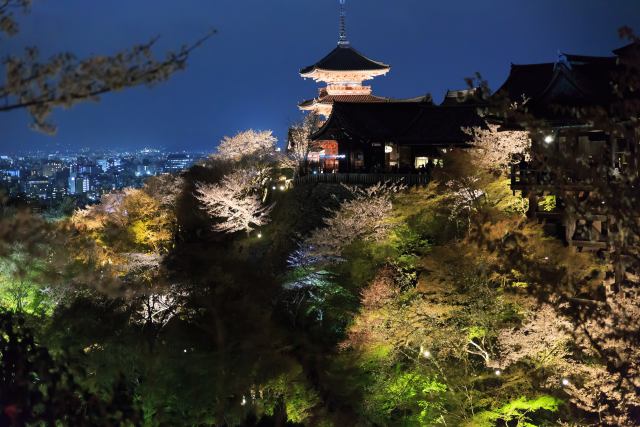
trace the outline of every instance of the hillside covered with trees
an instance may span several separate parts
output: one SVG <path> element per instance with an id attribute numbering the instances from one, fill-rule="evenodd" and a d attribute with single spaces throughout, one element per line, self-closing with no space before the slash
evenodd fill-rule
<path id="1" fill-rule="evenodd" d="M 58 419 L 69 423 L 83 414 L 109 414 L 95 423 L 127 422 L 151 425 L 286 425 L 580 425 L 633 425 L 637 394 L 632 375 L 613 374 L 602 351 L 626 351 L 630 370 L 637 370 L 637 349 L 608 338 L 612 326 L 636 327 L 637 295 L 611 300 L 600 298 L 609 266 L 591 253 L 581 253 L 544 234 L 539 223 L 526 220 L 527 200 L 512 194 L 501 163 L 476 161 L 472 152 L 451 152 L 429 186 L 415 189 L 389 183 L 363 188 L 325 184 L 289 186 L 279 178 L 289 161 L 274 149 L 271 133 L 248 131 L 224 141 L 210 159 L 179 177 L 152 178 L 143 189 L 110 194 L 99 204 L 52 222 L 3 209 L 2 283 L 3 325 L 3 416 L 17 424 Z M 572 311 L 572 300 L 593 300 L 598 322 Z M 485 134 L 486 150 L 503 149 L 502 140 Z M 61 390 L 78 400 L 72 405 L 60 405 Z"/>
<path id="2" fill-rule="evenodd" d="M 311 114 L 291 128 L 292 150 L 280 151 L 272 130 L 246 130 L 223 139 L 204 161 L 179 174 L 151 177 L 142 188 L 128 188 L 105 195 L 100 202 L 83 208 L 36 213 L 0 201 L 0 426 L 46 425 L 245 426 L 631 426 L 640 424 L 640 296 L 638 285 L 638 219 L 640 175 L 592 165 L 584 158 L 552 158 L 537 152 L 532 140 L 548 133 L 547 125 L 530 119 L 525 126 L 503 126 L 513 120 L 523 124 L 528 113 L 525 99 L 522 104 L 494 105 L 486 112 L 487 126 L 463 130 L 474 140 L 471 147 L 447 150 L 430 171 L 429 185 L 409 187 L 399 179 L 366 186 L 295 182 L 304 170 L 320 120 Z M 5 103 L 0 110 L 27 109 L 37 130 L 52 132 L 51 111 L 133 86 L 159 84 L 181 69 L 204 39 L 157 60 L 153 54 L 155 40 L 112 55 L 79 60 L 65 52 L 41 63 L 36 49 L 6 59 L 7 78 L 0 87 Z M 512 189 L 511 167 L 533 156 L 543 159 L 541 177 L 566 167 L 589 166 L 589 183 L 597 186 L 599 209 L 617 214 L 610 251 L 581 251 L 548 232 L 545 222 L 527 215 L 534 200 L 538 211 L 555 213 L 557 198 L 548 194 L 536 200 Z M 614 87 L 619 109 L 608 115 L 597 109 L 573 112 L 614 137 L 639 134 L 638 59 Z M 14 15 L 30 5 L 29 0 L 0 0 L 0 31 L 8 37 L 18 31 Z M 581 195 L 574 212 L 585 212 L 589 197 Z M 625 27 L 621 34 L 637 45 L 638 39 Z"/>

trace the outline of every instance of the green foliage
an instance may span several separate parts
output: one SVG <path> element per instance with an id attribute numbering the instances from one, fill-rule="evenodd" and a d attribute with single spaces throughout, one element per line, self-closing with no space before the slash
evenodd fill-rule
<path id="1" fill-rule="evenodd" d="M 313 408 L 317 406 L 320 402 L 317 392 L 310 387 L 302 376 L 303 372 L 298 368 L 293 371 L 272 380 L 259 390 L 259 395 L 254 394 L 250 399 L 256 404 L 263 407 L 263 411 L 268 415 L 274 415 L 279 403 L 283 400 L 288 420 L 295 423 L 303 423 L 307 422 L 312 414 Z"/>
<path id="2" fill-rule="evenodd" d="M 403 223 L 395 228 L 390 239 L 392 246 L 396 249 L 399 254 L 411 254 L 422 255 L 427 254 L 431 246 L 429 241 L 425 236 L 409 226 L 408 224 Z"/>
<path id="3" fill-rule="evenodd" d="M 556 196 L 554 195 L 548 195 L 541 197 L 538 201 L 538 205 L 540 209 L 541 209 L 545 212 L 552 212 L 556 210 Z"/>
<path id="4" fill-rule="evenodd" d="M 419 236 L 421 240 L 426 240 L 431 244 L 443 244 L 457 237 L 459 233 L 456 226 L 449 220 L 450 210 L 449 197 L 445 194 L 437 194 L 435 184 L 431 184 L 427 189 L 415 189 L 399 195 L 395 198 L 394 212 L 397 216 L 397 220 L 400 224 L 404 223 L 412 232 Z"/>
<path id="5" fill-rule="evenodd" d="M 518 194 L 513 194 L 513 193 L 510 187 L 510 178 L 505 179 L 501 179 L 490 182 L 486 187 L 486 193 L 489 203 L 501 212 L 523 216 L 525 215 L 528 209 L 528 199 L 522 197 Z"/>
<path id="6" fill-rule="evenodd" d="M 0 307 L 14 311 L 37 315 L 50 314 L 55 304 L 52 289 L 48 288 L 46 284 L 47 264 L 43 258 L 28 253 L 23 246 L 18 243 L 8 255 L 0 258 Z"/>
<path id="7" fill-rule="evenodd" d="M 93 393 L 81 384 L 87 373 L 77 366 L 78 359 L 65 356 L 53 358 L 47 348 L 37 342 L 31 329 L 26 326 L 25 319 L 14 314 L 0 311 L 0 381 L 0 425 L 86 425 L 105 426 L 120 425 L 124 426 L 137 425 L 140 419 L 140 412 L 133 400 L 131 390 L 119 379 L 104 397 Z"/>
<path id="8" fill-rule="evenodd" d="M 467 425 L 470 427 L 492 427 L 500 425 L 512 425 L 516 427 L 536 427 L 536 419 L 544 420 L 549 412 L 553 413 L 557 412 L 562 401 L 554 397 L 547 395 L 543 395 L 536 398 L 530 399 L 523 397 L 518 398 L 494 410 L 485 411 L 480 413 L 471 420 Z"/>
<path id="9" fill-rule="evenodd" d="M 435 377 L 431 377 L 422 373 L 417 370 L 413 370 L 398 366 L 395 370 L 389 373 L 385 377 L 374 380 L 374 384 L 368 388 L 369 394 L 366 399 L 365 406 L 368 415 L 373 422 L 388 424 L 408 426 L 433 425 L 440 416 L 444 406 L 444 397 L 447 387 Z"/>

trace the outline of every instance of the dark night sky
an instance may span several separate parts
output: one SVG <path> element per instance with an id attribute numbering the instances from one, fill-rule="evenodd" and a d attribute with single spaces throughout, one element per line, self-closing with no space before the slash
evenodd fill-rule
<path id="1" fill-rule="evenodd" d="M 222 136 L 247 128 L 272 129 L 282 141 L 288 125 L 300 116 L 295 104 L 316 94 L 316 84 L 300 79 L 298 69 L 315 62 L 335 47 L 337 39 L 337 0 L 36 0 L 31 14 L 21 19 L 21 33 L 12 39 L 1 41 L 2 55 L 36 44 L 45 56 L 65 49 L 81 56 L 113 52 L 161 34 L 160 52 L 193 41 L 214 27 L 220 32 L 194 54 L 188 68 L 154 89 L 138 88 L 103 97 L 100 103 L 83 104 L 54 114 L 53 119 L 60 129 L 54 138 L 30 131 L 26 112 L 0 113 L 0 153 L 21 149 L 44 148 L 50 145 L 129 148 L 145 146 L 212 150 Z M 640 0 L 348 0 L 348 34 L 353 46 L 371 58 L 391 64 L 391 73 L 372 82 L 376 94 L 397 97 L 417 96 L 429 92 L 439 102 L 447 88 L 465 88 L 464 78 L 479 70 L 495 90 L 507 76 L 510 63 L 548 62 L 557 59 L 557 51 L 605 56 L 624 43 L 617 38 L 617 28 L 627 24 L 640 32 Z"/>

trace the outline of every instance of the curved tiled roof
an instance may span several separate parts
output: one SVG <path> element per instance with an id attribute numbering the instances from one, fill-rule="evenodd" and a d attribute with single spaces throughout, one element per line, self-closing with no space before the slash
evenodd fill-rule
<path id="1" fill-rule="evenodd" d="M 328 95 L 323 97 L 316 99 L 307 100 L 300 104 L 300 106 L 309 106 L 315 103 L 328 104 L 332 104 L 335 102 L 345 102 L 368 103 L 387 102 L 388 98 L 371 95 Z"/>
<path id="2" fill-rule="evenodd" d="M 521 101 L 523 96 L 526 98 L 531 98 L 535 97 L 544 91 L 553 77 L 555 65 L 554 63 L 542 63 L 538 64 L 517 65 L 512 64 L 510 73 L 506 81 L 496 93 L 505 93 L 512 101 Z"/>
<path id="3" fill-rule="evenodd" d="M 512 65 L 511 72 L 504 84 L 496 93 L 494 99 L 498 99 L 505 94 L 511 101 L 522 101 L 523 96 L 530 100 L 525 107 L 527 111 L 538 117 L 551 120 L 571 122 L 579 119 L 576 115 L 577 108 L 592 107 L 610 107 L 615 100 L 612 83 L 616 72 L 620 70 L 616 57 L 601 57 L 581 55 L 563 54 L 557 63 L 549 63 L 525 65 Z"/>
<path id="4" fill-rule="evenodd" d="M 370 95 L 327 95 L 323 97 L 302 101 L 299 105 L 301 107 L 307 107 L 311 106 L 315 103 L 325 104 L 333 104 L 337 102 L 344 103 L 425 103 L 432 104 L 432 98 L 429 94 L 411 98 L 397 99 L 373 95 L 369 94 Z"/>
<path id="5" fill-rule="evenodd" d="M 476 108 L 467 106 L 437 106 L 424 102 L 345 103 L 334 103 L 332 114 L 322 128 L 312 136 L 314 140 L 337 139 L 354 139 L 364 141 L 379 141 L 421 145 L 444 146 L 466 146 L 473 139 L 461 129 L 468 127 L 486 127 L 485 121 L 478 115 Z"/>
<path id="6" fill-rule="evenodd" d="M 300 74 L 307 74 L 316 70 L 339 71 L 357 71 L 380 70 L 385 70 L 391 68 L 387 64 L 369 59 L 354 49 L 349 45 L 340 45 L 315 64 L 304 68 L 300 70 Z"/>

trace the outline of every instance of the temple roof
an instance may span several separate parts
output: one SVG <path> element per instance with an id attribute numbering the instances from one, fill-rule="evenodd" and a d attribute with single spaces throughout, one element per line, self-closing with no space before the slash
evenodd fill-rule
<path id="1" fill-rule="evenodd" d="M 340 140 L 350 139 L 371 142 L 390 142 L 414 145 L 449 146 L 453 145 L 466 146 L 473 139 L 462 128 L 478 126 L 483 127 L 487 125 L 478 114 L 476 108 L 465 106 L 435 106 L 428 102 L 347 103 L 335 102 L 331 115 L 322 128 L 311 137 L 315 140 L 335 139 Z"/>
<path id="2" fill-rule="evenodd" d="M 494 96 L 494 100 L 504 96 L 513 101 L 521 102 L 526 99 L 525 108 L 535 115 L 542 118 L 563 120 L 575 118 L 574 108 L 579 107 L 607 106 L 613 101 L 612 85 L 613 73 L 616 67 L 616 57 L 600 57 L 566 54 L 562 54 L 558 62 L 554 63 L 531 64 L 525 65 L 512 65 L 510 75 Z"/>
<path id="3" fill-rule="evenodd" d="M 476 87 L 472 88 L 457 90 L 447 90 L 447 91 L 441 105 L 445 106 L 460 105 L 481 105 L 486 104 L 486 101 L 482 95 L 482 91 L 481 88 Z"/>
<path id="4" fill-rule="evenodd" d="M 548 85 L 554 73 L 554 63 L 543 63 L 537 64 L 518 65 L 512 64 L 510 73 L 506 81 L 497 92 L 504 94 L 510 99 L 514 101 L 521 101 L 523 97 L 527 98 L 531 98 L 541 93 Z"/>
<path id="5" fill-rule="evenodd" d="M 640 51 L 640 41 L 635 41 L 617 49 L 613 50 L 613 53 L 618 56 L 621 57 L 627 56 L 633 53 L 637 55 Z"/>
<path id="6" fill-rule="evenodd" d="M 360 53 L 349 45 L 339 45 L 326 56 L 315 64 L 304 68 L 299 73 L 303 75 L 308 74 L 316 70 L 335 71 L 363 71 L 386 70 L 391 69 L 389 65 L 369 59 Z"/>

